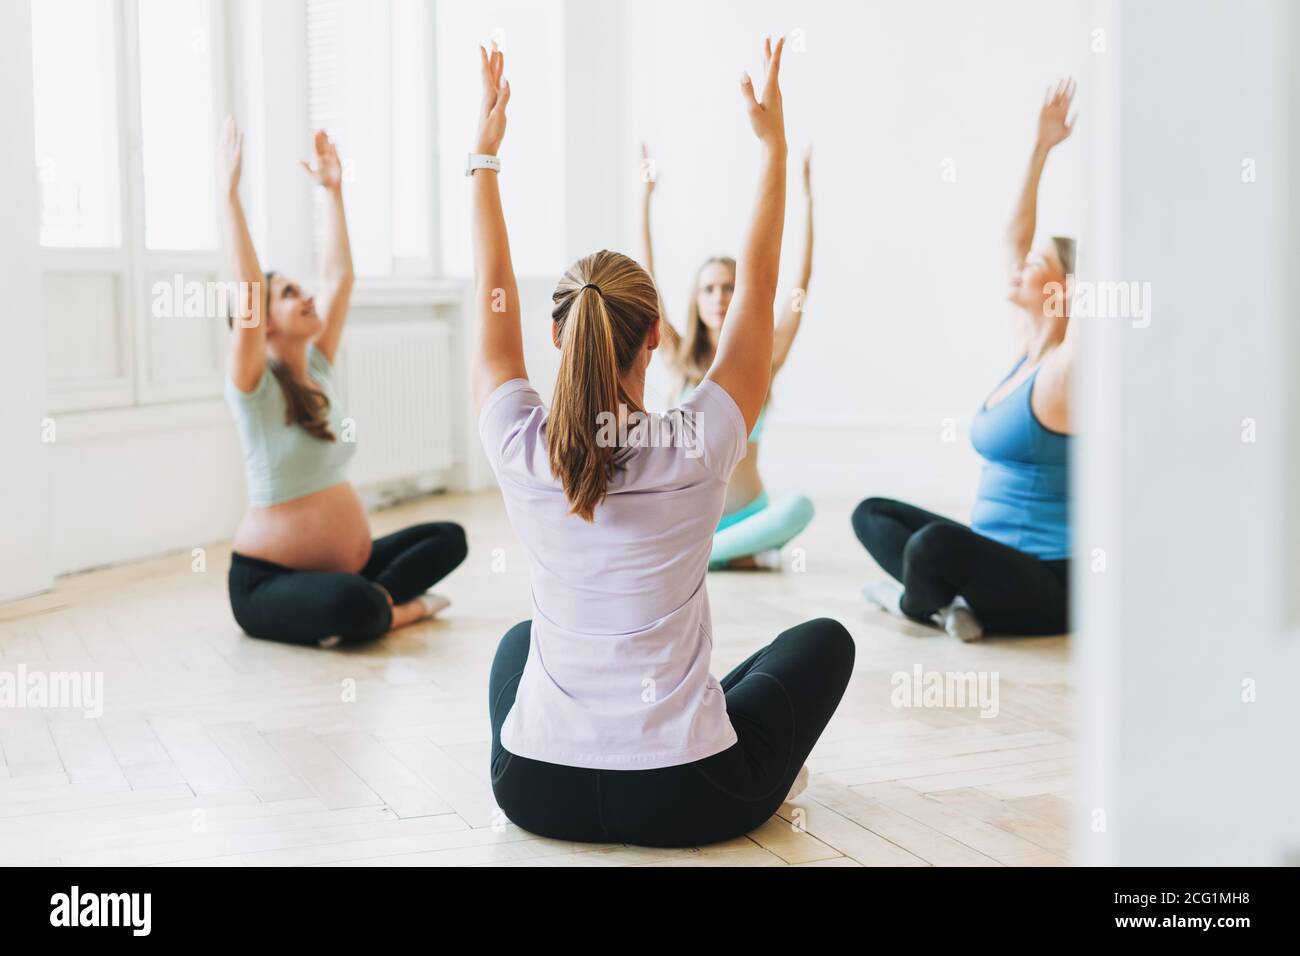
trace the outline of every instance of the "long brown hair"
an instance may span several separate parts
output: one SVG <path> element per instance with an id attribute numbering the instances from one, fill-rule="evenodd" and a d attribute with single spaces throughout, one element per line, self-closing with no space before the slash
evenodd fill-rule
<path id="1" fill-rule="evenodd" d="M 1071 237 L 1053 236 L 1051 240 L 1067 278 L 1075 273 L 1077 254 L 1077 241 Z"/>
<path id="2" fill-rule="evenodd" d="M 1051 240 L 1063 270 L 1064 307 L 1066 316 L 1068 317 L 1073 290 L 1073 280 L 1077 263 L 1077 241 L 1071 237 L 1053 236 Z"/>
<path id="3" fill-rule="evenodd" d="M 286 424 L 300 426 L 315 438 L 335 442 L 336 438 L 329 426 L 330 401 L 323 391 L 313 385 L 297 381 L 288 369 L 276 357 L 268 355 L 267 359 L 268 367 L 276 379 L 286 402 Z M 264 274 L 266 290 L 263 305 L 263 321 L 269 320 L 272 279 L 278 274 L 273 270 Z M 233 328 L 234 315 L 228 317 L 228 325 Z"/>
<path id="4" fill-rule="evenodd" d="M 698 302 L 700 275 L 710 265 L 720 264 L 730 269 L 734 281 L 737 265 L 735 258 L 720 256 L 712 256 L 701 263 L 693 279 L 685 330 L 675 361 L 682 380 L 679 389 L 696 387 L 702 382 L 711 367 L 714 355 L 714 347 L 710 342 L 707 329 L 701 317 Z"/>
<path id="5" fill-rule="evenodd" d="M 553 295 L 553 319 L 562 356 L 548 423 L 548 449 L 551 471 L 561 482 L 573 513 L 592 522 L 595 509 L 604 499 L 614 467 L 615 445 L 600 440 L 602 413 L 618 417 L 620 404 L 641 411 L 623 389 L 619 378 L 628 371 L 658 315 L 658 295 L 652 279 L 635 261 L 618 253 L 602 250 L 577 261 L 562 276 Z"/>

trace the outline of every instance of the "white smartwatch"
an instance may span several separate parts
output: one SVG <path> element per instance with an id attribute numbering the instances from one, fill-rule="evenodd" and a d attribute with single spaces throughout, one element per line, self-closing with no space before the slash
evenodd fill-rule
<path id="1" fill-rule="evenodd" d="M 466 162 L 465 175 L 470 176 L 476 169 L 487 169 L 499 173 L 501 168 L 501 162 L 497 155 L 468 153 Z"/>

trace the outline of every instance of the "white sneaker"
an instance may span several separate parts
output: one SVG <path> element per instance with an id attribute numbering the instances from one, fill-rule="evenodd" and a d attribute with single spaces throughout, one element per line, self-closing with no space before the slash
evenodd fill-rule
<path id="1" fill-rule="evenodd" d="M 809 772 L 807 766 L 803 765 L 799 771 L 785 800 L 787 803 L 792 802 L 803 793 L 809 782 Z"/>
<path id="2" fill-rule="evenodd" d="M 948 634 L 964 642 L 971 642 L 981 639 L 984 635 L 984 629 L 963 597 L 957 596 L 952 603 L 938 613 L 941 625 Z"/>
<path id="3" fill-rule="evenodd" d="M 892 614 L 902 616 L 900 602 L 904 590 L 901 584 L 891 579 L 884 579 L 879 581 L 870 582 L 862 587 L 862 593 L 867 601 Z"/>
<path id="4" fill-rule="evenodd" d="M 780 549 L 770 549 L 754 554 L 754 559 L 759 568 L 777 571 L 783 570 L 782 554 Z"/>
<path id="5" fill-rule="evenodd" d="M 417 598 L 425 611 L 424 619 L 429 619 L 434 617 L 443 610 L 450 606 L 450 600 L 440 595 L 430 592 Z"/>

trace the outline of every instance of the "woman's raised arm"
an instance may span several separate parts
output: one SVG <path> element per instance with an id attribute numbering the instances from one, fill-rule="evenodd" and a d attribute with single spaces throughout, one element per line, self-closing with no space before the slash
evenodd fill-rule
<path id="1" fill-rule="evenodd" d="M 1019 269 L 1031 247 L 1036 229 L 1036 209 L 1040 179 L 1050 150 L 1068 137 L 1073 129 L 1075 117 L 1069 116 L 1076 85 L 1072 79 L 1063 79 L 1053 88 L 1049 88 L 1040 111 L 1036 138 L 1026 175 L 1007 230 L 1005 247 L 1008 267 L 1012 273 Z"/>
<path id="2" fill-rule="evenodd" d="M 814 237 L 813 216 L 813 203 L 811 189 L 811 149 L 805 154 L 802 166 L 802 178 L 806 205 L 805 240 L 800 272 L 797 281 L 781 317 L 777 322 L 774 334 L 772 369 L 773 377 L 781 369 L 787 358 L 802 321 L 811 275 Z"/>
<path id="3" fill-rule="evenodd" d="M 642 264 L 655 283 L 659 301 L 662 343 L 665 350 L 665 354 L 671 361 L 675 361 L 678 355 L 681 341 L 678 333 L 669 320 L 655 274 L 651 225 L 651 200 L 656 184 L 657 170 L 650 156 L 646 145 L 642 142 L 640 174 L 644 185 L 641 212 Z"/>
<path id="4" fill-rule="evenodd" d="M 475 329 L 471 374 L 473 395 L 477 408 L 500 385 L 511 379 L 528 377 L 524 362 L 518 289 L 510 254 L 508 237 L 499 191 L 498 172 L 477 168 L 470 177 L 471 195 L 471 236 L 474 264 L 474 289 Z M 497 155 L 507 125 L 505 109 L 510 97 L 509 83 L 503 81 L 504 57 L 494 44 L 490 55 L 480 46 L 483 95 L 475 154 Z"/>
<path id="5" fill-rule="evenodd" d="M 762 147 L 757 197 L 737 265 L 736 288 L 723 324 L 716 356 L 706 377 L 724 388 L 741 409 L 747 433 L 752 429 L 762 409 L 770 384 L 774 334 L 773 311 L 784 225 L 787 147 L 779 82 L 779 72 L 784 42 L 782 37 L 773 49 L 769 39 L 764 44 L 765 81 L 761 101 L 756 98 L 752 82 L 747 74 L 742 76 L 742 91 L 752 127 Z"/>
<path id="6" fill-rule="evenodd" d="M 342 167 L 335 145 L 322 130 L 315 133 L 314 144 L 316 161 L 314 166 L 303 161 L 302 166 L 317 183 L 327 191 L 328 226 L 321 270 L 319 295 L 324 328 L 313 344 L 333 363 L 347 317 L 354 277 L 353 265 L 342 197 Z"/>
<path id="7" fill-rule="evenodd" d="M 266 348 L 265 305 L 269 295 L 238 193 L 242 167 L 243 136 L 232 118 L 227 117 L 219 144 L 217 167 L 222 194 L 220 198 L 231 272 L 241 293 L 232 322 L 233 333 L 229 363 L 229 376 L 240 391 L 252 391 L 261 379 L 266 365 Z"/>

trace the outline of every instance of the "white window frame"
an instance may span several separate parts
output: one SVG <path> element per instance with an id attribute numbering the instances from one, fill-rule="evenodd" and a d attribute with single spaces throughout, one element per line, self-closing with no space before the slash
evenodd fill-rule
<path id="1" fill-rule="evenodd" d="M 151 301 L 151 275 L 180 273 L 194 277 L 209 273 L 220 279 L 225 265 L 219 238 L 213 251 L 148 250 L 145 244 L 144 174 L 143 170 L 139 44 L 139 6 L 137 0 L 105 0 L 113 4 L 114 46 L 119 168 L 119 246 L 99 249 L 39 247 L 43 277 L 62 274 L 107 276 L 115 281 L 117 290 L 115 337 L 122 360 L 122 372 L 115 376 L 50 384 L 48 398 L 51 412 L 83 411 L 212 397 L 221 394 L 221 373 L 175 384 L 155 381 L 149 368 Z M 229 108 L 225 3 L 211 0 L 209 31 L 213 113 L 211 121 L 214 131 Z M 214 329 L 213 346 L 224 357 L 224 342 Z"/>

